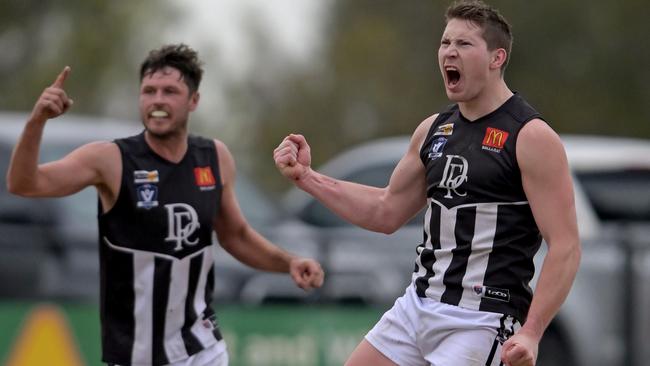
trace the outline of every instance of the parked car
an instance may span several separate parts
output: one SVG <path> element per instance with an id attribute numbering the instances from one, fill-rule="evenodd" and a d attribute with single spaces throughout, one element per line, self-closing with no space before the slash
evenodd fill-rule
<path id="1" fill-rule="evenodd" d="M 99 268 L 96 215 L 97 201 L 95 190 L 91 187 L 69 197 L 52 199 L 34 199 L 18 197 L 8 193 L 4 182 L 11 152 L 24 126 L 27 116 L 23 113 L 1 113 L 0 118 L 0 170 L 3 179 L 0 188 L 0 277 L 4 279 L 0 285 L 0 298 L 97 301 L 99 292 Z M 113 138 L 135 134 L 141 130 L 141 124 L 106 119 L 67 115 L 48 122 L 40 153 L 42 162 L 56 160 L 82 144 L 96 140 L 109 140 Z"/>
<path id="2" fill-rule="evenodd" d="M 570 164 L 588 197 L 590 202 L 599 218 L 606 223 L 619 222 L 629 222 L 646 223 L 650 221 L 650 141 L 642 139 L 615 137 L 608 137 L 569 135 L 563 138 Z"/>
<path id="3" fill-rule="evenodd" d="M 650 353 L 642 342 L 650 337 L 650 288 L 646 285 L 650 277 L 650 244 L 649 235 L 638 234 L 634 254 L 629 251 L 630 237 L 620 224 L 634 219 L 643 233 L 650 215 L 650 141 L 618 138 L 563 136 L 569 162 L 574 175 L 576 206 L 583 249 L 583 257 L 580 269 L 568 299 L 548 329 L 542 342 L 538 364 L 543 366 L 556 365 L 646 365 L 640 361 L 650 359 Z M 392 302 L 409 284 L 416 254 L 415 249 L 422 236 L 422 213 L 392 235 L 376 234 L 348 224 L 304 192 L 294 188 L 284 197 L 287 210 L 311 228 L 323 254 L 323 262 L 328 275 L 322 294 L 324 298 L 351 298 L 370 303 Z M 397 137 L 370 142 L 340 154 L 317 170 L 342 179 L 375 186 L 385 186 L 397 162 L 407 150 L 408 137 Z M 544 244 L 536 260 L 536 267 L 540 268 L 546 248 Z M 631 254 L 638 260 L 632 266 L 628 265 Z"/>

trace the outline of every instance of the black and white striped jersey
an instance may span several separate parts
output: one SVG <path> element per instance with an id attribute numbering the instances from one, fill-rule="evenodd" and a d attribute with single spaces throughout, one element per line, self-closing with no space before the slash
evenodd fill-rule
<path id="1" fill-rule="evenodd" d="M 541 116 L 517 93 L 496 110 L 474 121 L 469 121 L 461 115 L 457 105 L 452 106 L 438 116 L 433 123 L 420 152 L 426 171 L 428 209 L 425 216 L 423 243 L 416 248 L 418 254 L 412 279 L 418 295 L 465 308 L 511 315 L 524 322 L 533 295 L 529 283 L 535 272 L 533 258 L 540 246 L 542 239 L 523 189 L 515 150 L 518 133 L 525 123 Z"/>
<path id="2" fill-rule="evenodd" d="M 101 289 L 100 304 L 103 362 L 125 365 L 162 365 L 182 360 L 217 342 L 221 337 L 211 305 L 211 299 L 214 285 L 212 233 L 220 202 L 222 189 L 216 149 L 214 141 L 194 136 L 188 137 L 188 149 L 183 159 L 178 163 L 169 162 L 153 152 L 146 143 L 143 133 L 132 137 L 116 140 L 122 159 L 122 177 L 120 191 L 115 205 L 106 214 L 99 214 Z"/>

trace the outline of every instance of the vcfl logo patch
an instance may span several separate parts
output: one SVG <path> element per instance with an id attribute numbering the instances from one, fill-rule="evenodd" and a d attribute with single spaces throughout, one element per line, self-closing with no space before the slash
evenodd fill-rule
<path id="1" fill-rule="evenodd" d="M 184 203 L 176 203 L 174 204 L 166 204 L 165 208 L 168 214 L 168 234 L 164 241 L 175 243 L 174 251 L 179 251 L 183 249 L 183 245 L 192 246 L 198 244 L 198 237 L 191 241 L 190 238 L 192 235 L 200 226 L 197 213 L 192 206 Z"/>

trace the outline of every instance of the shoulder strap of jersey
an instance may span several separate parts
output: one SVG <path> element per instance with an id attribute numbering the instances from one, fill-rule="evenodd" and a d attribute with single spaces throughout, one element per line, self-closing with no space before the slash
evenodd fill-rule
<path id="1" fill-rule="evenodd" d="M 453 104 L 446 107 L 447 108 L 438 114 L 438 115 L 431 125 L 428 132 L 420 151 L 420 155 L 423 156 L 427 143 L 430 139 L 441 123 L 448 120 L 458 109 L 458 104 Z"/>
<path id="2" fill-rule="evenodd" d="M 220 168 L 219 164 L 218 151 L 215 143 L 213 139 L 211 139 L 195 135 L 189 135 L 188 140 L 188 145 L 202 151 L 202 153 L 207 154 L 205 157 L 209 159 L 213 156 L 215 163 L 213 169 L 213 174 L 216 181 L 218 181 L 220 186 L 222 182 L 220 174 Z"/>

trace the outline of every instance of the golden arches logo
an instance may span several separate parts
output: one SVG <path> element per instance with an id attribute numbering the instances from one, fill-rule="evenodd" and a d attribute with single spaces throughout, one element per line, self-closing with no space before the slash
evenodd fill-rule
<path id="1" fill-rule="evenodd" d="M 495 148 L 502 149 L 508 137 L 509 133 L 505 131 L 496 128 L 488 127 L 485 135 L 483 141 L 483 145 Z"/>
<path id="2" fill-rule="evenodd" d="M 216 184 L 214 176 L 210 167 L 198 167 L 194 169 L 195 178 L 197 186 L 211 186 Z"/>

